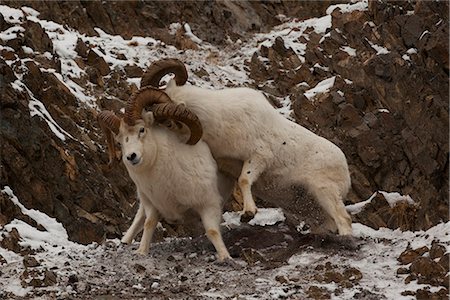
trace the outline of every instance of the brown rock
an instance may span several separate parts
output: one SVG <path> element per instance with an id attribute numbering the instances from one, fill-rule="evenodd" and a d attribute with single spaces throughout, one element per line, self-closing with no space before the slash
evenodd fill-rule
<path id="1" fill-rule="evenodd" d="M 0 265 L 8 264 L 7 263 L 7 262 L 5 258 L 1 255 L 0 256 Z"/>
<path id="2" fill-rule="evenodd" d="M 45 31 L 40 24 L 32 21 L 28 20 L 24 26 L 25 30 L 24 41 L 25 45 L 30 47 L 34 50 L 42 53 L 47 52 L 53 52 L 53 45 L 51 40 Z"/>
<path id="3" fill-rule="evenodd" d="M 405 274 L 409 274 L 410 272 L 408 268 L 407 268 L 401 267 L 403 268 L 398 268 L 397 270 L 397 274 L 401 275 Z"/>
<path id="4" fill-rule="evenodd" d="M 31 267 L 35 267 L 40 265 L 40 263 L 32 256 L 26 255 L 23 260 L 23 262 L 24 266 L 28 268 Z"/>
<path id="5" fill-rule="evenodd" d="M 445 272 L 449 272 L 450 258 L 450 253 L 445 253 L 441 258 L 439 261 L 439 264 L 447 271 Z M 430 255 L 431 257 L 431 254 Z"/>
<path id="6" fill-rule="evenodd" d="M 16 253 L 20 253 L 21 251 L 21 246 L 18 244 L 21 239 L 20 235 L 16 228 L 12 228 L 12 229 L 7 235 L 3 234 L 3 239 L 0 241 L 0 245 L 4 248 L 8 250 L 12 251 Z"/>
<path id="7" fill-rule="evenodd" d="M 425 246 L 414 250 L 410 249 L 407 249 L 401 253 L 397 260 L 402 264 L 408 264 L 414 261 L 414 260 L 428 251 L 428 247 Z"/>
<path id="8" fill-rule="evenodd" d="M 124 69 L 128 77 L 142 77 L 143 73 L 144 73 L 142 69 L 136 65 L 126 65 Z"/>
<path id="9" fill-rule="evenodd" d="M 308 297 L 314 299 L 331 299 L 331 295 L 329 291 L 325 288 L 324 287 L 310 286 L 307 291 Z"/>
<path id="10" fill-rule="evenodd" d="M 289 283 L 289 281 L 287 277 L 283 275 L 277 275 L 275 278 L 275 280 L 281 283 L 281 284 L 285 284 Z"/>
<path id="11" fill-rule="evenodd" d="M 348 280 L 352 282 L 359 282 L 363 277 L 361 271 L 353 267 L 346 269 L 343 273 L 344 277 Z"/>
<path id="12" fill-rule="evenodd" d="M 79 38 L 78 37 L 76 45 L 75 50 L 80 57 L 87 59 L 89 50 L 89 47 Z"/>
<path id="13" fill-rule="evenodd" d="M 87 64 L 95 68 L 99 71 L 102 76 L 105 76 L 109 74 L 110 70 L 110 69 L 104 58 L 97 53 L 98 50 L 91 49 L 88 51 L 87 60 Z"/>
<path id="14" fill-rule="evenodd" d="M 442 258 L 447 251 L 445 246 L 435 241 L 433 241 L 432 244 L 432 246 L 429 252 L 429 254 L 431 259 Z"/>
<path id="15" fill-rule="evenodd" d="M 445 274 L 445 269 L 439 264 L 435 262 L 428 257 L 419 257 L 413 261 L 410 267 L 410 269 L 411 273 L 416 275 L 417 276 L 423 276 L 427 278 L 430 278 L 436 276 L 444 276 Z"/>

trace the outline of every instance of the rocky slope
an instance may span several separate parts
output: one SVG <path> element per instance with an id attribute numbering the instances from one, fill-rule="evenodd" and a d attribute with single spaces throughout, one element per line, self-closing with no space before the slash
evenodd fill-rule
<path id="1" fill-rule="evenodd" d="M 130 2 L 59 2 L 6 2 L 0 17 L 1 51 L 1 186 L 10 186 L 25 205 L 42 211 L 62 222 L 72 240 L 84 243 L 120 236 L 133 212 L 134 188 L 122 167 L 106 167 L 103 138 L 95 121 L 95 111 L 103 108 L 118 110 L 135 89 L 145 66 L 140 60 L 130 64 L 125 52 L 114 54 L 116 63 L 104 59 L 111 52 L 106 45 L 89 38 L 120 34 L 126 39 L 136 35 L 150 36 L 158 39 L 147 44 L 153 59 L 166 56 L 178 56 L 189 64 L 188 57 L 205 61 L 190 69 L 202 84 L 218 87 L 244 84 L 263 90 L 277 107 L 293 109 L 292 119 L 338 144 L 349 158 L 353 184 L 348 203 L 365 200 L 376 191 L 395 191 L 410 195 L 418 204 L 393 210 L 385 202 L 367 209 L 357 220 L 375 227 L 386 226 L 405 229 L 426 229 L 448 218 L 448 25 L 448 2 L 409 1 L 385 2 L 369 1 L 367 9 L 347 11 L 336 8 L 327 12 L 332 25 L 321 30 L 302 22 L 303 18 L 324 15 L 331 2 L 311 2 L 300 5 L 290 1 L 265 3 L 191 2 L 156 3 Z M 228 55 L 233 63 L 242 59 L 241 66 L 233 65 L 244 79 L 216 78 L 215 64 L 220 64 L 220 47 L 235 52 Z M 0 224 L 8 224 L 13 218 L 26 219 L 2 193 L 0 200 Z M 82 33 L 67 51 L 59 44 L 65 30 L 73 34 L 71 27 Z M 205 48 L 190 39 L 184 26 L 173 26 L 174 22 L 188 22 L 198 37 L 210 46 Z M 23 15 L 16 20 L 6 12 L 10 5 L 19 8 L 24 5 L 35 9 L 22 8 Z M 316 94 L 311 89 L 321 82 L 323 87 L 331 82 L 330 88 Z M 239 54 L 240 49 L 256 47 L 256 51 Z M 130 40 L 128 45 L 140 47 L 139 42 Z M 265 36 L 253 33 L 268 31 Z"/>
<path id="2" fill-rule="evenodd" d="M 80 2 L 59 3 L 55 6 L 44 2 L 28 3 L 41 12 L 38 18 L 52 20 L 72 27 L 88 35 L 98 35 L 97 27 L 112 34 L 121 34 L 125 39 L 137 34 L 152 35 L 183 50 L 196 52 L 200 47 L 183 34 L 183 27 L 172 34 L 169 27 L 175 21 L 188 21 L 199 37 L 215 45 L 224 45 L 227 39 L 241 40 L 251 37 L 251 31 L 268 30 L 287 16 L 295 17 L 275 29 L 278 35 L 265 41 L 245 64 L 251 79 L 247 84 L 265 91 L 275 104 L 281 107 L 286 99 L 291 102 L 296 121 L 339 145 L 347 155 L 352 173 L 353 189 L 349 197 L 350 203 L 365 200 L 376 190 L 395 191 L 411 195 L 418 205 L 394 211 L 382 205 L 358 219 L 376 226 L 400 227 L 404 229 L 426 229 L 448 218 L 448 19 L 445 2 L 401 2 L 389 3 L 370 1 L 367 10 L 347 12 L 336 9 L 331 12 L 332 26 L 321 33 L 299 24 L 308 10 L 310 16 L 323 13 L 330 3 L 311 4 L 293 9 L 292 2 L 258 4 L 254 2 L 237 4 L 186 3 L 161 4 Z M 41 210 L 63 222 L 73 240 L 86 243 L 120 235 L 123 230 L 124 217 L 133 214 L 129 203 L 134 201 L 133 187 L 122 168 L 106 168 L 103 141 L 94 118 L 94 110 L 101 108 L 119 109 L 136 87 L 126 79 L 141 76 L 143 69 L 138 65 L 128 64 L 121 68 L 111 66 L 95 49 L 103 50 L 78 38 L 76 46 L 75 66 L 71 66 L 57 50 L 57 36 L 32 18 L 12 20 L 1 18 L 0 27 L 4 34 L 1 53 L 2 80 L 1 185 L 12 187 L 27 206 Z M 78 86 L 87 89 L 92 103 L 80 101 L 64 80 L 65 72 Z M 19 216 L 2 195 L 1 218 L 3 225 Z M 304 93 L 325 79 L 335 81 L 330 89 L 310 99 L 314 93 Z M 59 138 L 51 132 L 51 123 L 65 133 L 66 138 Z M 79 78 L 72 76 L 66 69 L 71 67 L 81 69 Z M 8 37 L 19 23 L 22 27 L 15 38 Z M 206 79 L 209 73 L 201 68 L 196 75 Z M 252 19 L 254 24 L 243 21 Z M 23 84 L 17 88 L 18 80 Z"/>
<path id="3" fill-rule="evenodd" d="M 87 298 L 123 296 L 127 298 L 150 295 L 162 299 L 175 296 L 209 298 L 350 298 L 374 299 L 410 297 L 444 299 L 448 296 L 448 172 L 448 1 L 362 1 L 347 5 L 333 5 L 343 1 L 203 2 L 82 1 L 60 2 L 0 1 L 0 266 L 0 298 L 58 297 Z M 96 112 L 102 109 L 119 110 L 139 85 L 140 78 L 150 62 L 163 57 L 176 57 L 186 63 L 192 84 L 210 88 L 249 86 L 262 90 L 281 114 L 336 143 L 347 155 L 352 177 L 352 188 L 346 204 L 353 217 L 357 249 L 347 249 L 341 241 L 310 235 L 306 227 L 292 221 L 306 219 L 304 208 L 317 212 L 306 195 L 276 203 L 267 199 L 258 199 L 258 206 L 283 206 L 287 220 L 268 227 L 253 227 L 241 224 L 236 228 L 224 227 L 225 242 L 241 268 L 237 270 L 211 263 L 212 250 L 206 238 L 182 239 L 162 239 L 194 232 L 188 228 L 166 226 L 158 231 L 152 253 L 145 259 L 132 254 L 136 244 L 127 248 L 110 239 L 121 237 L 136 209 L 134 187 L 121 164 L 108 168 L 104 139 L 95 120 Z M 236 208 L 234 203 L 227 202 L 227 209 Z"/>

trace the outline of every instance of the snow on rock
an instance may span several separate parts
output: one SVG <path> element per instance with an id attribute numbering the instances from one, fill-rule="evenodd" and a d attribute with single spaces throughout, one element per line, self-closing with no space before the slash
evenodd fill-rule
<path id="1" fill-rule="evenodd" d="M 327 14 L 331 14 L 336 8 L 340 10 L 342 14 L 343 13 L 346 13 L 354 11 L 364 11 L 368 10 L 368 0 L 365 0 L 357 2 L 353 1 L 356 3 L 342 4 L 330 5 L 326 11 Z"/>
<path id="2" fill-rule="evenodd" d="M 189 38 L 194 42 L 197 44 L 201 44 L 203 41 L 194 34 L 193 33 L 189 24 L 187 23 L 185 23 L 183 27 L 184 27 L 185 33 L 185 35 Z"/>
<path id="3" fill-rule="evenodd" d="M 33 116 L 38 116 L 44 120 L 45 120 L 51 130 L 57 137 L 63 141 L 65 141 L 66 137 L 67 136 L 73 138 L 70 134 L 60 127 L 56 122 L 51 116 L 47 110 L 42 102 L 36 99 L 28 89 L 27 89 L 32 100 L 31 101 L 30 100 L 28 105 L 30 110 L 30 114 L 33 118 Z"/>
<path id="4" fill-rule="evenodd" d="M 387 48 L 377 45 L 373 43 L 367 39 L 366 40 L 375 51 L 377 51 L 377 55 L 381 55 L 390 53 L 390 52 Z"/>
<path id="5" fill-rule="evenodd" d="M 255 216 L 252 220 L 247 223 L 254 226 L 264 226 L 273 225 L 279 222 L 283 222 L 286 219 L 282 211 L 282 209 L 278 208 L 259 208 Z M 241 212 L 225 212 L 223 215 L 224 223 L 221 224 L 224 226 L 232 227 L 236 227 L 241 224 L 240 220 Z"/>
<path id="6" fill-rule="evenodd" d="M 95 95 L 89 86 L 81 87 L 75 79 L 86 75 L 75 61 L 79 57 L 75 50 L 76 43 L 79 38 L 108 63 L 110 69 L 122 69 L 132 64 L 144 69 L 158 57 L 176 57 L 187 63 L 190 84 L 208 88 L 222 88 L 228 85 L 246 85 L 251 83 L 245 64 L 261 46 L 271 47 L 277 37 L 282 37 L 286 47 L 292 49 L 303 62 L 307 44 L 299 42 L 301 36 L 308 40 L 307 28 L 311 27 L 315 32 L 323 36 L 331 26 L 331 13 L 335 8 L 345 12 L 357 10 L 367 10 L 367 0 L 355 3 L 333 5 L 328 8 L 326 16 L 304 20 L 288 20 L 283 18 L 284 23 L 273 28 L 270 32 L 256 34 L 247 41 L 239 43 L 239 52 L 232 43 L 223 50 L 204 42 L 193 34 L 189 24 L 174 23 L 169 26 L 170 34 L 174 34 L 184 25 L 185 35 L 199 45 L 198 51 L 189 50 L 181 51 L 151 37 L 133 37 L 128 39 L 108 34 L 96 27 L 98 36 L 87 36 L 79 33 L 75 30 L 51 21 L 40 19 L 39 12 L 27 7 L 16 9 L 0 4 L 0 9 L 5 21 L 14 25 L 0 34 L 0 38 L 6 42 L 24 33 L 21 23 L 27 20 L 39 23 L 52 40 L 54 53 L 42 53 L 49 61 L 56 56 L 61 62 L 61 73 L 40 66 L 41 72 L 51 72 L 71 91 L 81 104 L 97 109 Z M 409 299 L 400 293 L 405 289 L 404 277 L 396 274 L 398 256 L 409 242 L 413 248 L 429 245 L 434 240 L 445 243 L 446 249 L 450 251 L 450 223 L 442 223 L 426 231 L 414 232 L 380 228 L 378 231 L 356 222 L 353 227 L 355 237 L 361 242 L 361 249 L 350 254 L 343 251 L 330 256 L 321 249 L 305 248 L 290 258 L 287 266 L 263 273 L 253 283 L 273 298 L 287 297 L 301 288 L 308 289 L 312 277 L 299 278 L 295 288 L 290 290 L 274 280 L 276 274 L 307 274 L 308 269 L 329 261 L 343 268 L 350 266 L 358 268 L 364 274 L 358 286 L 344 291 L 340 299 L 352 299 L 359 290 L 377 291 L 389 299 Z M 74 272 L 78 274 L 88 273 L 90 269 L 105 261 L 110 273 L 101 275 L 107 283 L 113 284 L 114 273 L 121 273 L 124 264 L 146 263 L 153 269 L 145 275 L 156 277 L 155 281 L 147 286 L 138 281 L 142 279 L 135 273 L 128 273 L 121 280 L 134 280 L 130 288 L 137 290 L 160 289 L 165 283 L 159 280 L 160 276 L 173 276 L 173 265 L 170 272 L 158 267 L 162 262 L 151 255 L 143 258 L 132 255 L 134 249 L 120 248 L 118 240 L 106 240 L 103 248 L 95 244 L 84 246 L 69 241 L 66 231 L 60 223 L 41 212 L 24 207 L 8 186 L 1 190 L 22 212 L 44 227 L 46 231 L 41 231 L 20 220 L 14 220 L 0 229 L 0 236 L 16 228 L 22 238 L 21 245 L 41 250 L 36 255 L 48 267 L 58 267 L 58 275 L 67 276 Z M 29 104 L 30 114 L 42 118 L 57 137 L 63 141 L 73 137 L 56 123 L 40 100 L 35 98 L 32 94 L 20 81 L 21 74 L 17 73 L 18 80 L 12 84 L 15 89 L 28 92 L 31 100 Z M 255 218 L 248 223 L 254 226 L 269 226 L 286 220 L 281 208 L 259 208 Z M 32 288 L 23 288 L 18 277 L 0 275 L 0 289 L 24 298 Z M 13 274 L 23 270 L 22 256 L 0 247 L 0 254 L 8 263 L 1 267 L 2 272 Z M 305 92 L 305 96 L 311 100 L 318 95 L 329 91 L 334 84 L 336 76 L 324 80 Z M 400 201 L 415 204 L 410 196 L 380 191 L 391 207 Z M 241 225 L 239 212 L 225 212 L 223 225 L 233 229 Z M 345 207 L 350 213 L 356 214 L 375 197 L 375 192 L 368 200 Z M 287 96 L 280 101 L 282 105 L 278 112 L 289 118 L 291 99 Z M 209 289 L 202 295 L 212 297 L 225 298 L 229 295 L 223 291 Z M 179 239 L 171 239 L 157 245 L 166 253 L 168 249 L 173 250 L 169 244 L 183 241 Z M 71 287 L 55 287 L 61 296 L 74 294 Z M 380 55 L 390 52 L 385 48 L 371 43 L 372 48 Z M 408 289 L 428 288 L 432 290 L 437 288 L 410 282 Z M 187 260 L 198 261 L 202 255 L 186 257 L 181 254 L 179 264 Z M 342 45 L 341 50 L 356 57 L 356 49 Z M 140 78 L 128 78 L 127 83 L 139 86 Z M 16 61 L 6 61 L 10 65 L 23 63 L 30 58 L 20 60 L 16 57 Z M 207 75 L 207 80 L 193 72 L 203 69 Z M 336 284 L 316 284 L 334 291 Z M 225 272 L 228 278 L 230 271 L 219 270 L 211 278 Z M 404 55 L 411 55 L 418 52 L 412 47 Z M 206 268 L 202 264 L 196 275 L 200 276 Z M 261 298 L 248 293 L 245 299 L 257 299 Z M 14 51 L 10 47 L 0 46 L 0 50 Z M 27 53 L 33 50 L 27 47 L 22 49 Z M 234 271 L 238 278 L 243 271 Z M 349 79 L 343 79 L 348 84 L 353 84 Z M 64 266 L 69 261 L 73 268 Z"/>
<path id="7" fill-rule="evenodd" d="M 336 77 L 337 76 L 333 76 L 333 77 L 325 79 L 320 82 L 313 88 L 306 91 L 305 90 L 304 96 L 310 100 L 314 100 L 313 99 L 316 95 L 328 92 L 334 85 Z"/>
<path id="8" fill-rule="evenodd" d="M 348 205 L 346 206 L 346 210 L 351 214 L 356 214 L 360 212 L 361 212 L 364 207 L 365 206 L 371 202 L 373 198 L 377 195 L 377 192 L 374 192 L 370 198 L 364 201 L 359 202 L 355 204 Z"/>
<path id="9" fill-rule="evenodd" d="M 415 204 L 415 203 L 412 198 L 408 195 L 404 196 L 397 192 L 391 192 L 379 191 L 384 197 L 388 203 L 389 203 L 390 207 L 394 207 L 398 202 L 402 201 L 406 201 L 407 203 L 412 205 Z"/>
<path id="10" fill-rule="evenodd" d="M 4 226 L 4 229 L 9 232 L 13 228 L 17 229 L 22 239 L 21 246 L 29 246 L 33 249 L 43 248 L 49 251 L 53 252 L 57 249 L 59 250 L 65 246 L 70 247 L 79 247 L 79 245 L 69 241 L 68 238 L 67 232 L 63 226 L 54 218 L 52 218 L 37 210 L 33 209 L 28 209 L 20 203 L 19 199 L 16 197 L 10 187 L 6 186 L 0 191 L 9 196 L 9 198 L 15 205 L 19 207 L 23 214 L 27 215 L 37 223 L 46 229 L 46 231 L 41 231 L 22 221 L 17 219 Z"/>
<path id="11" fill-rule="evenodd" d="M 342 46 L 341 48 L 340 46 L 340 50 L 341 50 L 347 53 L 351 56 L 355 57 L 356 55 L 356 49 L 352 48 L 348 46 Z"/>
<path id="12" fill-rule="evenodd" d="M 364 206 L 365 206 L 370 203 L 375 198 L 378 193 L 382 194 L 384 198 L 388 203 L 391 208 L 395 206 L 398 203 L 403 201 L 411 205 L 415 205 L 415 201 L 408 195 L 401 195 L 400 193 L 396 192 L 391 192 L 379 191 L 374 193 L 369 198 L 369 199 L 359 202 L 355 204 L 347 205 L 346 208 L 347 211 L 352 214 L 357 214 L 363 210 Z"/>

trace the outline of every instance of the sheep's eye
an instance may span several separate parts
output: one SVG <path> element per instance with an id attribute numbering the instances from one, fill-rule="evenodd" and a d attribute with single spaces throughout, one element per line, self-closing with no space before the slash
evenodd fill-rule
<path id="1" fill-rule="evenodd" d="M 119 142 L 117 142 L 117 146 L 120 147 L 121 147 L 121 143 Z"/>
<path id="2" fill-rule="evenodd" d="M 140 127 L 139 134 L 139 135 L 143 134 L 145 132 L 145 128 L 143 126 L 141 129 Z"/>

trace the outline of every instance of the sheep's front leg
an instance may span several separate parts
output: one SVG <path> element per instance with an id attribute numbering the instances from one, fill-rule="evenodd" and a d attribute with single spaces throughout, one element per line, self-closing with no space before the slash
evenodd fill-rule
<path id="1" fill-rule="evenodd" d="M 159 221 L 159 214 L 157 210 L 149 203 L 145 203 L 144 205 L 145 209 L 145 213 L 146 217 L 144 225 L 144 228 L 139 248 L 138 247 L 137 252 L 138 254 L 147 255 L 149 252 L 150 245 L 154 231 Z"/>
<path id="2" fill-rule="evenodd" d="M 200 216 L 206 232 L 207 237 L 211 242 L 215 248 L 218 254 L 218 260 L 222 262 L 222 261 L 230 259 L 231 260 L 229 253 L 223 241 L 220 231 L 221 211 L 220 207 L 207 207 L 200 212 Z"/>
<path id="3" fill-rule="evenodd" d="M 243 201 L 243 214 L 242 218 L 244 221 L 248 221 L 253 218 L 256 213 L 257 209 L 252 194 L 251 189 L 252 185 L 259 177 L 264 170 L 265 169 L 265 165 L 262 160 L 255 158 L 247 160 L 244 163 L 238 182 L 239 187 L 242 193 Z"/>
<path id="4" fill-rule="evenodd" d="M 122 243 L 127 244 L 131 244 L 132 241 L 135 237 L 142 229 L 144 225 L 145 217 L 145 212 L 144 207 L 142 203 L 142 201 L 140 201 L 138 210 L 131 225 L 121 240 Z"/>

